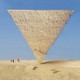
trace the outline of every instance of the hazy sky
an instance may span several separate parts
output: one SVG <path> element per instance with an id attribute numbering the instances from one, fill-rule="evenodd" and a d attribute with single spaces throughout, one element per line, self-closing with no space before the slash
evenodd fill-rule
<path id="1" fill-rule="evenodd" d="M 65 10 L 67 9 L 72 10 L 70 9 L 74 10 L 74 12 L 68 22 L 65 26 L 65 27 L 61 33 L 61 34 L 57 39 L 55 43 L 49 50 L 46 57 L 44 58 L 47 59 L 80 59 L 80 0 L 0 0 L 0 59 L 15 59 L 19 58 L 20 59 L 35 59 L 34 55 L 31 49 L 28 45 L 20 32 L 13 21 L 12 20 L 8 12 L 6 11 L 9 9 L 27 9 L 32 10 L 30 9 L 37 10 Z"/>

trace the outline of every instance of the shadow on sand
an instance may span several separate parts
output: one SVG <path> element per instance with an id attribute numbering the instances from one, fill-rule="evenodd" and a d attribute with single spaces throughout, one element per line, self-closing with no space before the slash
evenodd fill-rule
<path id="1" fill-rule="evenodd" d="M 70 60 L 47 60 L 49 61 L 44 61 L 40 64 L 56 64 L 59 63 L 57 64 L 61 63 L 59 64 L 63 63 L 62 64 L 69 61 Z"/>

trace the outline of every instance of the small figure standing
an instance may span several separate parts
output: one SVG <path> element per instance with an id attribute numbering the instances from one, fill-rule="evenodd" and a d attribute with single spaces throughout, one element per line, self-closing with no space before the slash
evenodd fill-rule
<path id="1" fill-rule="evenodd" d="M 14 60 L 11 61 L 14 63 Z"/>
<path id="2" fill-rule="evenodd" d="M 11 60 L 10 60 L 11 62 L 13 61 Z"/>
<path id="3" fill-rule="evenodd" d="M 18 62 L 21 60 L 17 59 Z"/>

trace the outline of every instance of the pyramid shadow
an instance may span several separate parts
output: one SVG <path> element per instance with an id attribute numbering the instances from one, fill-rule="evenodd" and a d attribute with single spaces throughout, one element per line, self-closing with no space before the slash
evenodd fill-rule
<path id="1" fill-rule="evenodd" d="M 68 62 L 68 60 L 47 60 L 49 61 L 45 61 L 40 64 L 58 64 L 56 63 L 61 64 L 62 64 L 66 62 Z"/>

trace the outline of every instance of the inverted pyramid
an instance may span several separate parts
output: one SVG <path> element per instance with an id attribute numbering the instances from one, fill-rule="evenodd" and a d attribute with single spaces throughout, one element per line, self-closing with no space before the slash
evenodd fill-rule
<path id="1" fill-rule="evenodd" d="M 52 44 L 53 44 L 60 33 L 60 32 L 69 18 L 73 11 L 71 10 L 9 10 L 9 12 L 12 17 L 12 18 L 15 22 L 18 27 L 26 40 L 27 41 L 29 45 L 32 49 L 36 57 L 39 61 L 40 62 L 42 61 L 44 57 L 47 53 L 48 50 Z"/>

